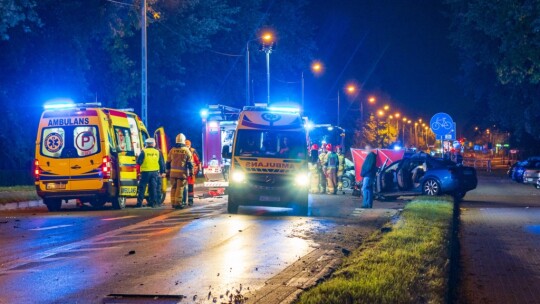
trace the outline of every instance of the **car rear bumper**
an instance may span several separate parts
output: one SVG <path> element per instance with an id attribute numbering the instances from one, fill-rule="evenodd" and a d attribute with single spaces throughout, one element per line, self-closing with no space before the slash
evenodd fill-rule
<path id="1" fill-rule="evenodd" d="M 88 198 L 101 198 L 112 197 L 116 195 L 116 189 L 113 181 L 104 181 L 101 187 L 96 189 L 74 190 L 45 190 L 39 186 L 44 184 L 36 181 L 36 191 L 39 197 L 43 199 L 52 198 L 69 200 L 67 199 Z"/>

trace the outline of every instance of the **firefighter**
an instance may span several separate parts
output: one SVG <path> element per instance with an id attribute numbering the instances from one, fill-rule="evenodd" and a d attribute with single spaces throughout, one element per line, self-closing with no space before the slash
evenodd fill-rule
<path id="1" fill-rule="evenodd" d="M 320 151 L 318 158 L 318 162 L 319 182 L 319 193 L 325 194 L 326 192 L 326 180 L 327 182 L 326 173 L 326 165 L 325 167 L 326 161 L 326 155 L 327 153 L 326 148 L 323 144 L 323 146 Z"/>
<path id="2" fill-rule="evenodd" d="M 148 187 L 149 197 L 147 201 L 147 206 L 152 207 L 157 207 L 160 202 L 159 193 L 157 189 L 159 178 L 164 176 L 165 170 L 164 158 L 161 152 L 155 148 L 155 141 L 152 137 L 145 140 L 145 148 L 142 150 L 137 159 L 137 163 L 140 167 L 140 178 L 138 186 L 137 201 L 136 207 L 141 208 L 147 185 Z"/>
<path id="3" fill-rule="evenodd" d="M 339 191 L 343 190 L 343 186 L 342 179 L 344 173 L 345 165 L 345 157 L 343 153 L 343 148 L 339 146 L 337 148 L 337 154 L 339 162 L 338 163 L 337 177 L 338 183 L 338 189 Z"/>
<path id="4" fill-rule="evenodd" d="M 325 166 L 326 166 L 327 186 L 328 194 L 337 194 L 337 172 L 339 160 L 338 155 L 334 151 L 331 144 L 327 144 L 327 151 Z"/>
<path id="5" fill-rule="evenodd" d="M 319 152 L 318 150 L 319 148 L 317 144 L 313 144 L 311 147 L 310 152 L 310 156 L 308 166 L 310 174 L 310 193 L 319 193 L 319 181 L 320 175 L 319 177 L 318 160 Z"/>
<path id="6" fill-rule="evenodd" d="M 192 146 L 190 140 L 186 140 L 185 143 L 186 145 L 189 149 L 192 155 L 193 159 L 193 168 L 192 172 L 193 173 L 188 176 L 188 205 L 191 206 L 193 205 L 194 197 L 194 187 L 196 179 L 198 172 L 200 172 L 201 168 L 201 164 L 200 159 L 196 151 Z"/>
<path id="7" fill-rule="evenodd" d="M 186 144 L 186 138 L 184 134 L 181 133 L 176 136 L 176 145 L 169 151 L 167 165 L 167 175 L 170 179 L 171 187 L 171 203 L 173 208 L 178 209 L 185 207 L 184 194 L 185 188 L 190 171 L 193 170 L 193 159 L 192 154 Z"/>

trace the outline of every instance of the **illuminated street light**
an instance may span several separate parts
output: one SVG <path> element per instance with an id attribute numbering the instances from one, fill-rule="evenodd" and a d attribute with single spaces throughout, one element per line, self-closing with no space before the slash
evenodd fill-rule
<path id="1" fill-rule="evenodd" d="M 274 40 L 275 40 L 275 36 L 272 32 L 268 31 L 266 31 L 262 33 L 261 37 L 262 43 L 262 47 L 261 51 L 265 52 L 266 56 L 266 60 L 267 80 L 267 104 L 269 107 L 270 103 L 270 54 L 272 53 Z"/>
<path id="2" fill-rule="evenodd" d="M 404 116 L 402 120 L 404 121 L 402 122 L 407 122 L 407 118 L 405 117 Z"/>
<path id="3" fill-rule="evenodd" d="M 349 84 L 348 86 L 347 84 L 346 90 L 347 94 L 351 95 L 353 94 L 357 91 L 357 87 L 355 85 L 351 84 Z"/>
<path id="4" fill-rule="evenodd" d="M 370 96 L 368 99 L 368 102 L 372 104 L 374 104 L 376 102 L 376 98 L 374 96 Z"/>
<path id="5" fill-rule="evenodd" d="M 400 114 L 398 111 L 397 114 L 396 112 L 394 116 L 397 118 L 401 117 L 400 116 Z"/>
<path id="6" fill-rule="evenodd" d="M 393 119 L 394 118 L 393 115 L 389 115 L 388 117 L 389 119 Z"/>
<path id="7" fill-rule="evenodd" d="M 389 110 L 390 106 L 389 108 L 389 105 L 385 105 L 384 108 L 385 111 Z"/>
<path id="8" fill-rule="evenodd" d="M 413 121 L 409 120 L 407 122 L 408 124 L 412 124 L 410 123 Z"/>
<path id="9" fill-rule="evenodd" d="M 378 115 L 382 117 L 383 115 L 384 117 L 384 111 L 383 110 L 379 110 L 378 113 Z"/>
<path id="10" fill-rule="evenodd" d="M 319 61 L 314 61 L 311 65 L 311 69 L 314 74 L 317 75 L 321 74 L 322 73 L 324 68 L 323 64 Z"/>
<path id="11" fill-rule="evenodd" d="M 419 118 L 419 122 L 422 123 L 422 118 Z"/>

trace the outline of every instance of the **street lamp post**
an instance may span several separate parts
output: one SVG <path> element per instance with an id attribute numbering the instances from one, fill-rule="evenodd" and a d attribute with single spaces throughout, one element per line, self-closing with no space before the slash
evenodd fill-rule
<path id="1" fill-rule="evenodd" d="M 143 124 L 147 125 L 148 121 L 147 120 L 147 30 L 146 32 L 147 19 L 146 15 L 147 9 L 147 5 L 146 0 L 142 0 L 141 11 L 141 113 Z"/>
<path id="2" fill-rule="evenodd" d="M 249 106 L 251 102 L 250 101 L 250 60 L 249 55 L 250 57 L 249 44 L 251 40 L 250 40 L 246 42 L 246 88 L 246 106 Z"/>

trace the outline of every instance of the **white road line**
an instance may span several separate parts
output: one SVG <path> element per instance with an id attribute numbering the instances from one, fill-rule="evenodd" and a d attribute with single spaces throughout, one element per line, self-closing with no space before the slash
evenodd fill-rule
<path id="1" fill-rule="evenodd" d="M 56 225 L 58 226 L 53 226 L 37 228 L 30 229 L 28 230 L 36 231 L 40 231 L 47 230 L 56 229 L 60 228 L 74 226 L 72 225 Z"/>
<path id="2" fill-rule="evenodd" d="M 109 218 L 101 219 L 104 221 L 110 221 L 124 219 L 137 217 L 139 217 L 135 215 L 131 215 L 129 216 L 125 216 L 119 217 Z"/>

